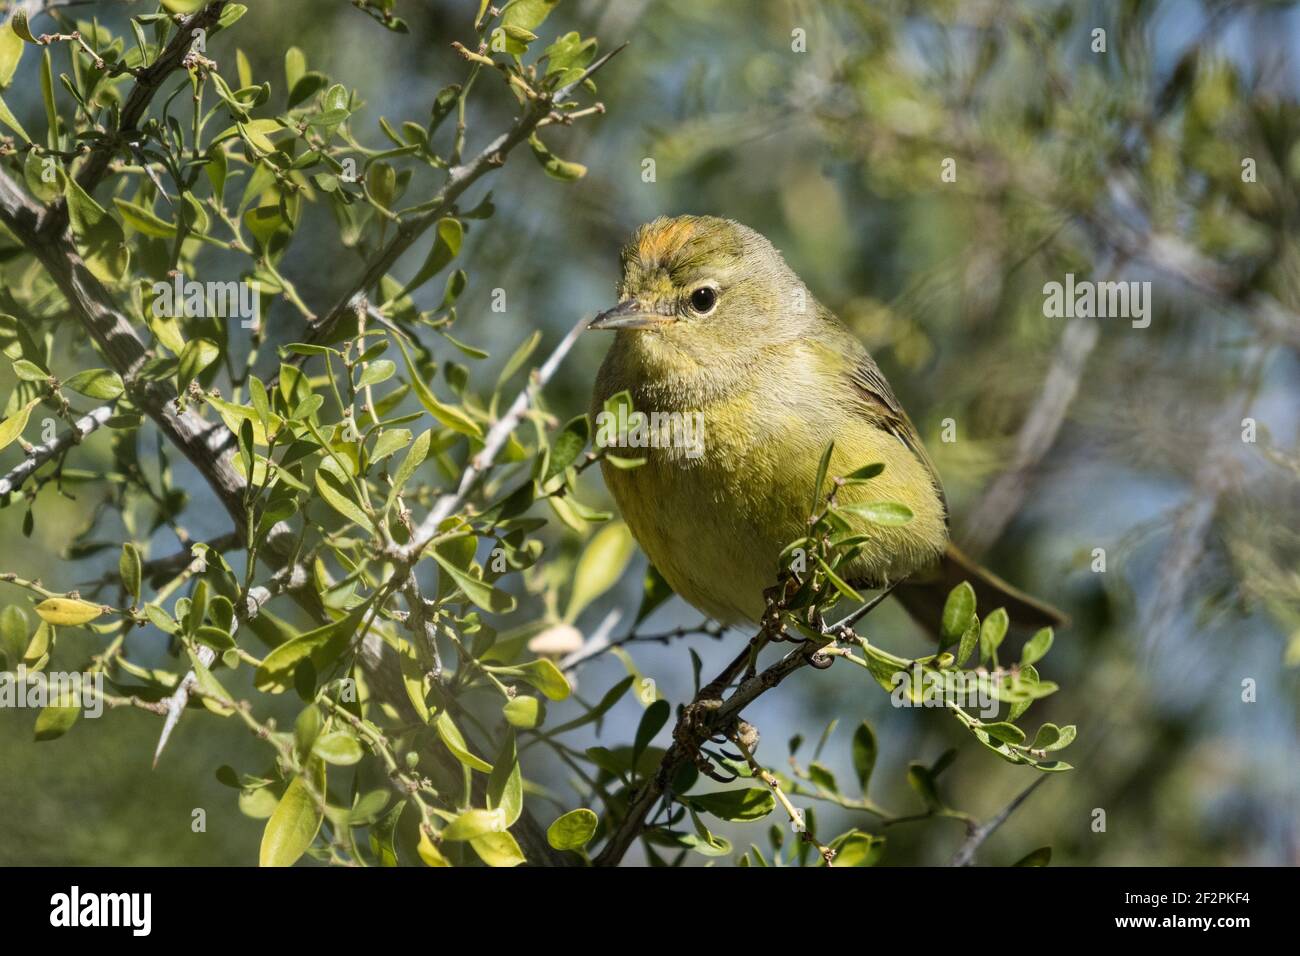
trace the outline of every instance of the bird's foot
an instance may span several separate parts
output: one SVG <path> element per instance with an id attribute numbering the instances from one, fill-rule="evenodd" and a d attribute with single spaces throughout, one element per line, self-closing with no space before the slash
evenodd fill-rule
<path id="1" fill-rule="evenodd" d="M 721 698 L 723 688 L 711 686 L 703 689 L 696 699 L 686 705 L 673 733 L 675 743 L 688 755 L 698 770 L 715 781 L 729 783 L 736 779 L 736 775 L 725 776 L 714 764 L 714 760 L 705 750 L 705 745 L 711 741 L 723 743 L 734 737 L 744 722 L 734 716 L 728 720 L 719 720 L 719 714 L 723 702 Z"/>

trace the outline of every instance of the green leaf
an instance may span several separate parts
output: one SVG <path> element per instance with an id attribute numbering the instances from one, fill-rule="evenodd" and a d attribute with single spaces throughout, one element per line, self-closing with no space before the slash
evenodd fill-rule
<path id="1" fill-rule="evenodd" d="M 103 400 L 111 400 L 120 396 L 124 390 L 123 381 L 117 373 L 107 369 L 88 369 L 74 375 L 64 383 L 65 387 L 91 398 Z"/>
<path id="2" fill-rule="evenodd" d="M 819 462 L 815 485 L 812 494 L 812 499 L 809 514 L 814 515 L 819 513 L 822 501 L 822 497 L 831 458 L 834 448 L 834 441 L 827 444 Z"/>
<path id="3" fill-rule="evenodd" d="M 760 819 L 768 815 L 775 807 L 775 797 L 766 787 L 751 787 L 692 796 L 687 799 L 696 810 L 707 812 L 722 819 L 733 821 L 751 821 Z"/>
<path id="4" fill-rule="evenodd" d="M 976 599 L 973 587 L 964 581 L 951 591 L 946 600 L 942 616 L 941 630 L 944 647 L 961 639 L 975 613 Z"/>
<path id="5" fill-rule="evenodd" d="M 1051 648 L 1054 638 L 1053 630 L 1049 627 L 1038 630 L 1025 645 L 1022 651 L 1020 663 L 1022 667 L 1034 664 L 1045 656 Z"/>
<path id="6" fill-rule="evenodd" d="M 585 846 L 592 838 L 598 825 L 598 815 L 589 809 L 579 808 L 564 814 L 555 820 L 547 829 L 547 841 L 555 850 L 578 850 Z"/>
<path id="7" fill-rule="evenodd" d="M 400 817 L 407 804 L 405 801 L 399 801 L 378 821 L 369 827 L 369 845 L 382 867 L 394 867 L 398 865 L 398 859 L 395 847 L 395 836 Z M 422 840 L 425 835 L 421 832 Z"/>
<path id="8" fill-rule="evenodd" d="M 859 483 L 867 481 L 881 474 L 885 469 L 884 463 L 871 463 L 854 470 L 844 477 L 845 483 Z"/>
<path id="9" fill-rule="evenodd" d="M 350 644 L 369 605 L 367 601 L 339 620 L 299 635 L 273 649 L 263 660 L 255 673 L 254 682 L 257 689 L 270 693 L 280 693 L 292 687 L 294 671 L 305 660 L 310 660 L 317 673 L 321 673 L 339 657 Z"/>
<path id="10" fill-rule="evenodd" d="M 427 430 L 419 436 L 415 440 L 393 476 L 387 504 L 391 505 L 415 471 L 428 455 L 431 437 L 431 432 Z"/>
<path id="11" fill-rule="evenodd" d="M 520 345 L 507 361 L 503 367 L 496 384 L 495 391 L 499 392 L 504 384 L 516 373 L 522 368 L 541 340 L 541 330 L 534 330 Z M 626 395 L 629 393 L 624 392 L 619 394 Z M 630 395 L 627 400 L 630 402 Z"/>
<path id="12" fill-rule="evenodd" d="M 476 606 L 493 613 L 503 614 L 511 611 L 517 606 L 514 596 L 474 576 L 457 566 L 447 554 L 443 546 L 438 546 L 427 551 L 462 591 L 468 600 Z"/>
<path id="13" fill-rule="evenodd" d="M 162 219 L 150 210 L 142 206 L 114 196 L 114 202 L 125 223 L 136 231 L 148 236 L 163 238 L 173 237 L 176 232 L 176 226 Z"/>
<path id="14" fill-rule="evenodd" d="M 844 504 L 837 506 L 836 511 L 858 515 L 875 524 L 882 526 L 900 526 L 909 523 L 913 518 L 913 513 L 907 506 L 897 502 L 887 501 L 875 501 Z"/>
<path id="15" fill-rule="evenodd" d="M 869 782 L 876 762 L 878 747 L 875 735 L 869 723 L 863 721 L 855 731 L 852 741 L 852 762 L 863 796 L 867 793 Z"/>
<path id="16" fill-rule="evenodd" d="M 293 90 L 306 71 L 307 67 L 306 57 L 302 50 L 295 46 L 290 46 L 284 53 L 284 67 L 286 83 L 286 89 Z"/>
<path id="17" fill-rule="evenodd" d="M 43 382 L 50 378 L 50 373 L 35 363 L 25 358 L 14 362 L 12 369 L 17 378 L 23 381 L 34 382 Z"/>
<path id="18" fill-rule="evenodd" d="M 277 804 L 265 827 L 259 853 L 259 865 L 265 867 L 291 866 L 308 850 L 319 831 L 324 814 L 312 796 L 303 777 L 295 776 Z M 320 761 L 313 761 L 308 768 L 314 779 L 319 792 L 325 792 L 325 764 Z"/>
<path id="19" fill-rule="evenodd" d="M 276 147 L 269 137 L 283 128 L 279 122 L 273 119 L 254 119 L 247 123 L 237 123 L 238 130 L 245 139 L 263 153 L 272 153 L 276 151 Z"/>
<path id="20" fill-rule="evenodd" d="M 597 51 L 597 40 L 593 38 L 584 39 L 576 32 L 572 31 L 557 38 L 544 52 L 547 59 L 546 76 L 560 75 L 558 82 L 561 86 L 575 78 L 591 63 Z"/>
<path id="21" fill-rule="evenodd" d="M 121 226 L 91 197 L 82 188 L 73 177 L 67 177 L 64 192 L 69 216 L 77 242 L 78 248 L 91 272 L 102 281 L 116 283 L 125 272 L 129 261 L 129 252 Z"/>
<path id="22" fill-rule="evenodd" d="M 66 174 L 53 157 L 43 157 L 34 150 L 29 150 L 24 163 L 24 179 L 32 195 L 42 203 L 51 203 L 62 195 L 66 185 Z M 52 165 L 46 165 L 47 158 Z"/>
<path id="23" fill-rule="evenodd" d="M 422 827 L 421 828 L 417 852 L 422 862 L 431 867 L 450 867 L 451 863 L 441 852 Z"/>
<path id="24" fill-rule="evenodd" d="M 442 840 L 452 842 L 462 842 L 495 832 L 499 832 L 502 827 L 503 814 L 483 809 L 469 809 L 459 814 L 442 832 Z"/>
<path id="25" fill-rule="evenodd" d="M 531 32 L 535 30 L 558 5 L 561 0 L 515 0 L 507 5 L 501 19 L 501 25 L 514 27 Z"/>
<path id="26" fill-rule="evenodd" d="M 550 659 L 540 658 L 526 664 L 514 666 L 513 670 L 518 672 L 520 678 L 543 693 L 549 700 L 558 701 L 566 699 L 572 692 L 569 683 L 557 666 Z"/>
<path id="27" fill-rule="evenodd" d="M 375 533 L 375 524 L 357 502 L 352 497 L 352 489 L 346 486 L 334 475 L 322 467 L 317 469 L 315 476 L 315 484 L 320 495 L 332 508 L 351 521 L 371 534 Z"/>
<path id="28" fill-rule="evenodd" d="M 411 433 L 408 429 L 395 428 L 385 429 L 376 441 L 370 454 L 370 462 L 376 462 L 411 444 Z"/>
<path id="29" fill-rule="evenodd" d="M 530 136 L 528 141 L 533 153 L 550 177 L 563 181 L 573 181 L 584 177 L 588 171 L 586 165 L 561 159 L 553 154 L 535 133 Z"/>
<path id="30" fill-rule="evenodd" d="M 943 805 L 938 795 L 934 779 L 928 768 L 918 763 L 912 763 L 909 767 L 907 773 L 907 779 L 909 783 L 922 799 L 927 809 L 931 811 L 936 811 L 942 809 Z"/>
<path id="31" fill-rule="evenodd" d="M 972 616 L 969 624 L 962 636 L 958 649 L 954 658 L 954 664 L 959 667 L 964 666 L 971 656 L 979 641 L 980 629 L 977 617 Z"/>
<path id="32" fill-rule="evenodd" d="M 514 732 L 510 731 L 506 736 L 487 783 L 487 800 L 489 809 L 499 809 L 504 815 L 504 823 L 507 827 L 513 825 L 521 814 L 523 805 L 523 792 L 522 775 L 517 753 Z"/>
<path id="33" fill-rule="evenodd" d="M 981 729 L 992 738 L 1003 742 L 1017 745 L 1023 743 L 1025 739 L 1025 734 L 1019 727 L 1007 722 L 981 724 Z"/>
<path id="34" fill-rule="evenodd" d="M 649 564 L 643 579 L 643 588 L 642 599 L 634 623 L 634 627 L 640 623 L 673 594 L 671 587 L 653 564 Z"/>
<path id="35" fill-rule="evenodd" d="M 413 361 L 405 344 L 399 336 L 396 340 L 403 355 L 409 381 L 420 402 L 433 417 L 448 428 L 474 438 L 482 439 L 482 431 L 479 425 L 458 408 L 444 404 L 437 399 L 424 381 Z"/>
<path id="36" fill-rule="evenodd" d="M 486 773 L 491 773 L 493 767 L 470 751 L 463 736 L 448 713 L 444 709 L 435 718 L 434 725 L 440 739 L 452 754 L 463 764 L 473 769 Z"/>
<path id="37" fill-rule="evenodd" d="M 78 719 L 81 712 L 80 707 L 74 706 L 57 706 L 51 705 L 41 709 L 37 716 L 34 727 L 34 740 L 39 741 L 46 741 L 55 739 L 64 735 Z"/>
<path id="38" fill-rule="evenodd" d="M 816 561 L 824 575 L 834 588 L 843 596 L 851 600 L 860 602 L 864 600 L 860 594 L 840 578 L 820 556 L 815 556 Z"/>
<path id="39" fill-rule="evenodd" d="M 665 699 L 660 699 L 653 702 L 644 712 L 635 734 L 632 759 L 634 767 L 640 754 L 667 722 L 671 712 L 670 703 Z"/>
<path id="40" fill-rule="evenodd" d="M 503 714 L 508 723 L 512 726 L 521 729 L 533 729 L 540 725 L 544 717 L 545 710 L 540 699 L 531 696 L 521 695 L 509 701 L 503 706 Z"/>
<path id="41" fill-rule="evenodd" d="M 312 753 L 329 764 L 341 766 L 350 766 L 359 762 L 365 754 L 362 747 L 350 731 L 338 730 L 317 737 L 311 748 Z"/>
<path id="42" fill-rule="evenodd" d="M 1062 749 L 1070 744 L 1075 738 L 1077 731 L 1076 725 L 1068 725 L 1061 727 L 1051 723 L 1045 723 L 1039 729 L 1030 745 L 1030 749 L 1036 751 L 1049 751 Z"/>
<path id="43" fill-rule="evenodd" d="M 123 544 L 119 562 L 119 576 L 124 588 L 134 601 L 139 601 L 141 592 L 142 563 L 139 552 L 133 543 L 127 542 Z"/>
<path id="44" fill-rule="evenodd" d="M 837 867 L 868 867 L 876 865 L 883 856 L 886 841 L 885 837 L 852 830 L 841 839 L 831 844 L 836 853 L 832 866 Z"/>
<path id="45" fill-rule="evenodd" d="M 205 338 L 199 338 L 188 341 L 180 354 L 177 376 L 177 393 L 184 393 L 188 387 L 204 370 L 212 365 L 220 357 L 220 347 L 214 342 Z"/>
<path id="46" fill-rule="evenodd" d="M 565 622 L 572 623 L 590 603 L 614 585 L 622 575 L 635 549 L 635 542 L 626 525 L 621 522 L 611 522 L 593 535 L 579 560 L 575 571 L 573 588 L 564 617 Z"/>
<path id="47" fill-rule="evenodd" d="M 820 788 L 836 795 L 839 791 L 837 781 L 829 768 L 817 761 L 812 761 L 808 768 L 811 781 Z"/>
<path id="48" fill-rule="evenodd" d="M 552 445 L 548 467 L 543 479 L 544 484 L 573 464 L 586 447 L 589 437 L 589 421 L 585 414 L 576 417 L 569 421 L 556 437 Z"/>
<path id="49" fill-rule="evenodd" d="M 1006 635 L 1009 623 L 1008 616 L 1004 608 L 998 608 L 988 615 L 981 624 L 979 641 L 980 649 L 980 658 L 982 662 L 997 662 L 997 650 Z"/>
<path id="50" fill-rule="evenodd" d="M 408 294 L 418 288 L 448 265 L 459 252 L 463 242 L 464 226 L 458 219 L 448 217 L 438 220 L 435 232 L 435 240 L 424 263 L 413 277 L 394 298 L 395 299 Z"/>
<path id="51" fill-rule="evenodd" d="M 1013 864 L 1014 867 L 1042 867 L 1047 866 L 1050 862 L 1052 852 L 1050 846 L 1044 846 L 1033 851 Z"/>
<path id="52" fill-rule="evenodd" d="M 358 380 L 356 386 L 359 390 L 382 382 L 395 375 L 396 365 L 391 360 L 381 359 L 369 363 Z"/>

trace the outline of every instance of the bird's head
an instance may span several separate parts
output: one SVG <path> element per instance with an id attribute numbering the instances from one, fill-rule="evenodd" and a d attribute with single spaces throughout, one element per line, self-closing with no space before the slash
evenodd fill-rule
<path id="1" fill-rule="evenodd" d="M 703 216 L 660 218 L 640 227 L 621 253 L 622 276 L 618 288 L 618 303 L 591 322 L 588 328 L 618 330 L 620 345 L 637 353 L 643 363 L 666 374 L 716 373 L 725 367 L 742 368 L 770 348 L 802 337 L 812 325 L 817 304 L 774 246 L 761 234 L 732 220 Z"/>

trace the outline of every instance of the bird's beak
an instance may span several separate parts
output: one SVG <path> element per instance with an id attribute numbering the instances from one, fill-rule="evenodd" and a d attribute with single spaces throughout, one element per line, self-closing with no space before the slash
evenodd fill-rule
<path id="1" fill-rule="evenodd" d="M 635 299 L 627 299 L 612 308 L 601 313 L 587 326 L 588 330 L 642 329 L 670 324 L 676 321 L 675 317 L 654 312 L 648 310 Z"/>

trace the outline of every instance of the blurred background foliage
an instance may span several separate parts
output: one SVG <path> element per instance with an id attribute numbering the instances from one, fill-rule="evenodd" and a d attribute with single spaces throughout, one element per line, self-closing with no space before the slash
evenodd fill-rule
<path id="1" fill-rule="evenodd" d="M 489 181 L 498 216 L 469 230 L 462 256 L 473 265 L 455 334 L 490 351 L 490 375 L 532 328 L 551 342 L 580 315 L 612 304 L 618 248 L 636 225 L 657 215 L 688 212 L 733 217 L 768 235 L 819 297 L 853 327 L 872 350 L 923 434 L 947 486 L 957 541 L 983 553 L 1002 575 L 1071 612 L 1044 675 L 1063 685 L 1036 716 L 1080 726 L 1070 774 L 1052 775 L 981 851 L 981 862 L 1008 863 L 1045 844 L 1061 864 L 1297 864 L 1297 668 L 1300 664 L 1300 231 L 1300 11 L 1283 2 L 957 2 L 565 0 L 546 27 L 632 44 L 600 78 L 608 115 L 569 131 L 561 152 L 590 169 L 577 185 L 544 184 L 537 164 L 519 154 Z M 31 742 L 31 711 L 0 711 L 0 863 L 250 863 L 262 825 L 243 816 L 212 770 L 256 762 L 258 745 L 230 723 L 190 712 L 158 769 L 149 770 L 157 720 L 118 711 L 46 745 Z M 410 37 L 384 31 L 345 2 L 281 0 L 252 4 L 249 20 L 208 54 L 220 61 L 237 42 L 258 76 L 277 77 L 289 43 L 368 101 L 366 118 L 425 116 L 434 92 L 464 72 L 449 43 L 469 39 L 474 3 L 398 0 Z M 800 673 L 745 714 L 765 732 L 761 758 L 779 767 L 789 735 L 816 738 L 836 720 L 820 762 L 851 781 L 850 734 L 867 719 L 881 741 L 872 795 L 898 813 L 917 806 L 905 765 L 961 747 L 943 782 L 954 803 L 985 820 L 1030 782 L 1031 771 L 994 760 L 939 711 L 901 710 L 844 666 Z M 19 508 L 0 509 L 1 569 L 69 587 L 113 568 L 116 549 L 78 559 L 66 550 L 100 503 L 89 493 L 39 499 L 30 541 Z M 1153 282 L 1151 327 L 1044 317 L 1043 286 L 1066 275 Z M 636 665 L 673 702 L 690 696 L 689 643 L 715 672 L 742 636 L 632 645 Z M 353 267 L 322 217 L 319 244 L 299 243 L 282 267 L 308 302 L 329 302 Z M 956 821 L 889 826 L 886 863 L 945 863 L 963 837 Z M 582 340 L 546 393 L 560 419 L 584 411 L 606 339 Z M 625 631 L 639 598 L 644 559 L 637 555 L 619 585 L 582 614 L 579 628 Z M 185 521 L 197 541 L 229 530 L 200 480 L 182 463 L 179 478 L 197 504 Z M 524 756 L 525 773 L 575 807 L 566 771 L 539 748 Z M 915 654 L 926 644 L 899 610 L 881 609 L 869 632 Z M 508 123 L 515 103 L 499 88 L 477 99 L 471 127 L 483 135 Z M 581 669 L 577 692 L 591 701 L 627 672 L 610 654 Z M 21 119 L 40 115 L 33 62 L 24 63 L 5 99 Z M 627 697 L 591 743 L 629 740 L 642 711 Z M 301 319 L 283 302 L 266 318 L 273 343 L 299 339 Z M 699 615 L 673 600 L 644 629 L 694 624 Z M 557 532 L 553 580 L 564 580 L 579 544 Z M 819 804 L 826 834 L 872 819 Z M 207 833 L 190 833 L 190 808 L 207 808 Z M 507 311 L 490 310 L 493 288 L 506 290 Z M 103 434 L 82 451 L 109 459 Z M 1257 441 L 1243 442 L 1244 418 L 1257 422 Z M 942 181 L 943 160 L 955 159 L 956 181 Z M 1254 681 L 1257 702 L 1243 703 L 1243 680 Z M 592 468 L 587 501 L 604 496 Z M 745 846 L 753 833 L 721 827 Z M 957 441 L 940 440 L 950 418 Z"/>

